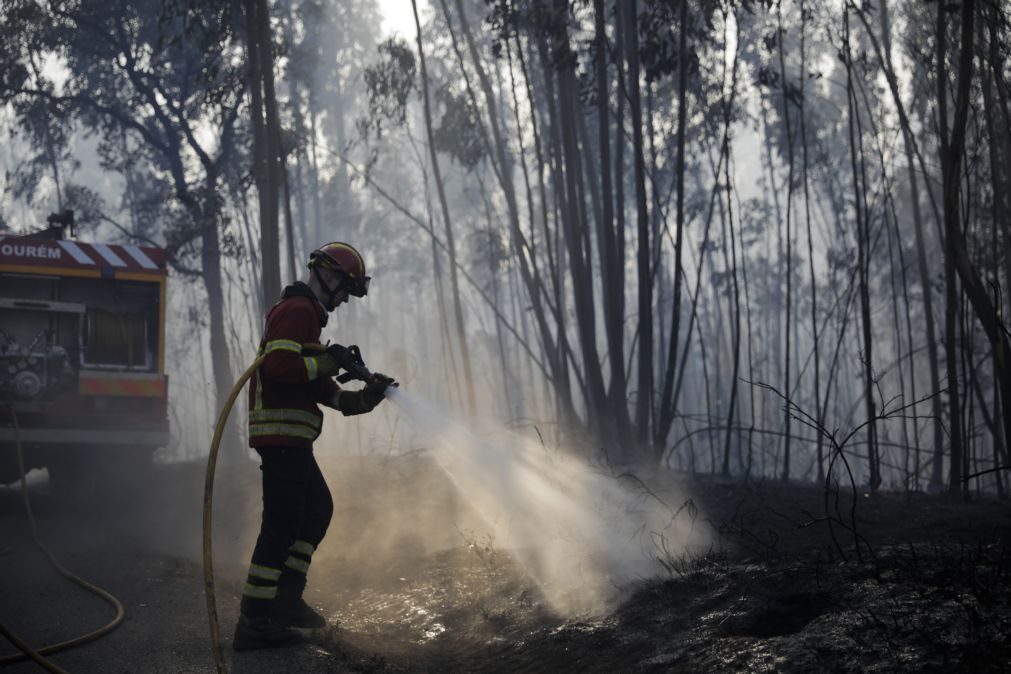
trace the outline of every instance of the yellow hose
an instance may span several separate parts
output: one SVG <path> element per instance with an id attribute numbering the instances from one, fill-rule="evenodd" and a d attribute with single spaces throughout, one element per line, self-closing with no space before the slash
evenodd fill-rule
<path id="1" fill-rule="evenodd" d="M 267 356 L 260 356 L 244 371 L 231 390 L 217 421 L 209 453 L 205 478 L 205 485 L 203 505 L 203 564 L 205 591 L 211 640 L 217 671 L 222 674 L 228 670 L 220 644 L 220 632 L 217 614 L 214 583 L 212 551 L 212 509 L 214 478 L 218 451 L 227 420 L 235 401 L 245 384 L 264 361 Z"/>
<path id="2" fill-rule="evenodd" d="M 44 552 L 58 572 L 66 578 L 88 591 L 100 597 L 115 608 L 116 614 L 112 621 L 100 628 L 82 636 L 38 649 L 33 649 L 0 623 L 0 633 L 18 648 L 23 653 L 14 655 L 0 657 L 0 667 L 30 659 L 49 671 L 62 673 L 66 671 L 43 656 L 64 651 L 95 640 L 112 631 L 121 623 L 125 615 L 125 611 L 121 602 L 112 594 L 72 573 L 62 565 L 48 548 L 41 542 L 38 532 L 28 493 L 18 419 L 12 402 L 9 403 L 14 428 L 15 440 L 19 462 L 21 489 L 34 543 Z"/>

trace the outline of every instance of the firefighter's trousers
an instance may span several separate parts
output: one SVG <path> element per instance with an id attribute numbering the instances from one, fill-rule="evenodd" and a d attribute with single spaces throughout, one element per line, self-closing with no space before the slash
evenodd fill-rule
<path id="1" fill-rule="evenodd" d="M 311 449 L 277 446 L 257 448 L 261 458 L 263 501 L 262 521 L 243 594 L 241 610 L 246 615 L 267 614 L 277 610 L 278 598 L 301 596 L 312 555 L 325 534 L 333 513 L 332 497 Z"/>

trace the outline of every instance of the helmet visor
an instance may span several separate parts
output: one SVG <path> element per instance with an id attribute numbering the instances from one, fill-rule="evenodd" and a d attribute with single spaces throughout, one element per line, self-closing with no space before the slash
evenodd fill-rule
<path id="1" fill-rule="evenodd" d="M 371 278 L 370 276 L 356 277 L 352 277 L 345 274 L 340 286 L 348 291 L 349 295 L 357 297 L 364 297 L 367 293 Z"/>

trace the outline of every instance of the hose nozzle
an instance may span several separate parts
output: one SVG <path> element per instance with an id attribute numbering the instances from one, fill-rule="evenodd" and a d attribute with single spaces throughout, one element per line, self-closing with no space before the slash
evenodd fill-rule
<path id="1" fill-rule="evenodd" d="M 372 378 L 372 374 L 366 366 L 357 345 L 345 346 L 338 344 L 327 345 L 327 351 L 345 372 L 337 377 L 337 382 L 344 383 L 353 380 L 367 382 Z"/>

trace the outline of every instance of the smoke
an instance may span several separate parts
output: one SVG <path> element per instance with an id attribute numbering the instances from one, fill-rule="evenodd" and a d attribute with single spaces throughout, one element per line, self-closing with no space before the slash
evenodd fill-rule
<path id="1" fill-rule="evenodd" d="M 524 566 L 555 610 L 561 613 L 601 612 L 635 581 L 655 575 L 660 569 L 656 555 L 677 554 L 709 537 L 686 512 L 671 509 L 664 501 L 645 490 L 640 482 L 606 474 L 573 457 L 503 429 L 491 429 L 480 435 L 439 407 L 402 390 L 390 389 L 387 397 L 399 407 L 429 447 L 432 457 L 489 528 L 483 535 L 498 548 L 508 549 Z"/>

